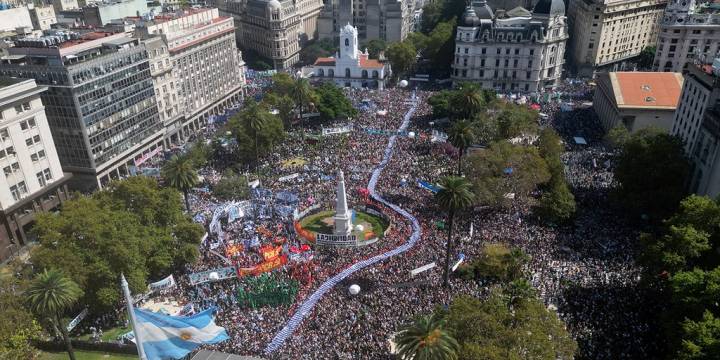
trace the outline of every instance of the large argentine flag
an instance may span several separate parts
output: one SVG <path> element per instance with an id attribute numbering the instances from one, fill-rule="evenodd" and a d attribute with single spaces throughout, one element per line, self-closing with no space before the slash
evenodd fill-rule
<path id="1" fill-rule="evenodd" d="M 191 316 L 170 316 L 134 308 L 136 319 L 136 325 L 140 334 L 145 354 L 149 360 L 172 359 L 180 359 L 202 344 L 214 344 L 229 339 L 225 329 L 216 325 L 212 315 L 214 308 L 211 308 Z"/>

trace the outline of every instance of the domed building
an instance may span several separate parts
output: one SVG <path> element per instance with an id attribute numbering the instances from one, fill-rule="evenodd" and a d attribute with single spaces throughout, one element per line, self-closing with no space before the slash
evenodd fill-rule
<path id="1" fill-rule="evenodd" d="M 465 11 L 457 28 L 455 56 L 453 65 L 452 77 L 455 82 L 470 81 L 480 83 L 484 89 L 494 89 L 499 92 L 528 93 L 540 92 L 555 87 L 559 83 L 563 70 L 565 46 L 568 36 L 564 2 L 560 0 L 540 0 L 531 12 L 521 7 L 495 13 L 484 0 L 475 0 Z"/>

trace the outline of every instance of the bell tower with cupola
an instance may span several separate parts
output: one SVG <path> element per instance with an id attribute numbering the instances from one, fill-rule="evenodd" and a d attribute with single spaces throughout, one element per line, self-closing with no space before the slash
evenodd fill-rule
<path id="1" fill-rule="evenodd" d="M 358 33 L 355 27 L 349 24 L 347 24 L 341 29 L 340 34 L 340 59 L 348 59 L 357 60 L 359 55 L 358 44 Z"/>

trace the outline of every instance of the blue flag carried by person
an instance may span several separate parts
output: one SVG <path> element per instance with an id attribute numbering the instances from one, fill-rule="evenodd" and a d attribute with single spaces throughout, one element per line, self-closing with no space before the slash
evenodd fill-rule
<path id="1" fill-rule="evenodd" d="M 182 358 L 202 344 L 214 344 L 229 339 L 226 330 L 222 327 L 216 325 L 212 314 L 215 308 L 210 308 L 191 316 L 170 316 L 139 309 L 134 309 L 137 323 L 137 329 L 140 333 L 144 351 L 148 359 L 178 359 Z"/>

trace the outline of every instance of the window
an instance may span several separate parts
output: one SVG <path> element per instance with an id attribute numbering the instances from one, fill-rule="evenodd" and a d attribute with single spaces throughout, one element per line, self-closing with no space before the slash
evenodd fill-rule
<path id="1" fill-rule="evenodd" d="M 34 135 L 33 138 L 33 142 L 36 143 L 40 143 L 40 138 L 39 133 L 38 135 Z"/>
<path id="2" fill-rule="evenodd" d="M 27 121 L 21 121 L 20 124 L 21 130 L 23 130 L 24 131 L 29 129 Z"/>
<path id="3" fill-rule="evenodd" d="M 43 170 L 44 175 L 46 180 L 49 181 L 53 179 L 52 177 L 51 170 L 48 168 L 47 168 Z"/>
<path id="4" fill-rule="evenodd" d="M 36 126 L 36 122 L 34 118 L 30 118 L 29 120 L 28 118 L 28 123 L 30 128 L 35 128 Z"/>
<path id="5" fill-rule="evenodd" d="M 18 183 L 17 186 L 20 193 L 21 194 L 25 194 L 27 193 L 27 189 L 26 185 L 24 181 L 22 181 Z"/>
<path id="6" fill-rule="evenodd" d="M 6 177 L 10 175 L 11 173 L 12 175 L 12 171 L 10 166 L 7 166 L 3 168 L 4 173 Z"/>
<path id="7" fill-rule="evenodd" d="M 37 153 L 33 153 L 32 155 L 31 153 L 31 160 L 34 162 L 38 161 L 38 155 Z"/>
<path id="8" fill-rule="evenodd" d="M 31 103 L 28 102 L 17 105 L 14 107 L 16 112 L 17 113 L 19 114 L 30 110 L 31 108 L 30 104 Z"/>
<path id="9" fill-rule="evenodd" d="M 19 165 L 20 164 L 16 162 L 12 164 L 11 165 L 12 171 L 15 172 L 19 170 L 20 169 Z"/>
<path id="10" fill-rule="evenodd" d="M 15 155 L 16 153 L 13 146 L 9 146 L 11 147 L 6 148 L 6 150 L 5 150 L 8 155 Z"/>
<path id="11" fill-rule="evenodd" d="M 530 49 L 529 54 L 529 55 L 533 56 L 531 55 L 534 55 L 534 49 Z"/>
<path id="12" fill-rule="evenodd" d="M 9 137 L 9 133 L 7 129 L 8 128 L 4 128 L 0 130 L 0 138 L 4 141 L 8 139 Z"/>
<path id="13" fill-rule="evenodd" d="M 26 141 L 26 145 L 29 146 L 33 145 L 33 139 L 31 138 L 27 138 Z"/>
<path id="14" fill-rule="evenodd" d="M 42 172 L 38 172 L 36 175 L 38 182 L 39 183 L 41 187 L 44 187 L 47 183 L 44 176 Z"/>
<path id="15" fill-rule="evenodd" d="M 20 194 L 16 185 L 12 185 L 10 188 L 10 190 L 14 200 L 16 201 L 20 200 Z"/>

